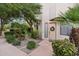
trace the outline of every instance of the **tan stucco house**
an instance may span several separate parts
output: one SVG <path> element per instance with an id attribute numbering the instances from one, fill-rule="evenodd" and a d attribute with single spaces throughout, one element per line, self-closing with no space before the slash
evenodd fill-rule
<path id="1" fill-rule="evenodd" d="M 42 22 L 41 27 L 43 28 L 40 28 L 41 32 L 42 37 L 41 35 L 42 39 L 52 40 L 57 39 L 62 39 L 69 38 L 70 31 L 72 27 L 70 25 L 66 24 L 64 24 L 64 25 L 57 21 L 56 18 L 58 18 L 60 13 L 61 12 L 59 11 L 64 12 L 69 9 L 67 8 L 70 7 L 71 7 L 75 4 L 71 3 L 73 4 L 69 3 L 48 3 L 44 4 L 43 2 L 42 7 L 43 5 L 42 10 L 42 15 L 41 16 Z"/>

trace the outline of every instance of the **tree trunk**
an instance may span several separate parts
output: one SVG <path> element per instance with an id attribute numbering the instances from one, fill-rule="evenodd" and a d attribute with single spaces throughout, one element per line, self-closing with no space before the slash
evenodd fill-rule
<path id="1" fill-rule="evenodd" d="M 34 31 L 33 30 L 32 25 L 30 25 L 30 32 Z"/>
<path id="2" fill-rule="evenodd" d="M 38 30 L 38 22 L 36 25 L 36 29 Z"/>
<path id="3" fill-rule="evenodd" d="M 1 24 L 0 25 L 1 25 L 0 32 L 0 37 L 2 35 L 3 25 L 3 21 L 4 20 L 0 19 Z"/>
<path id="4" fill-rule="evenodd" d="M 78 47 L 79 43 L 79 34 L 78 30 L 79 30 L 78 28 L 73 28 L 70 35 L 70 41 L 73 43 L 75 43 L 75 46 Z"/>
<path id="5" fill-rule="evenodd" d="M 79 55 L 79 28 L 72 28 L 70 36 L 70 42 L 73 43 L 74 43 L 78 50 L 77 53 L 78 51 L 77 55 Z"/>

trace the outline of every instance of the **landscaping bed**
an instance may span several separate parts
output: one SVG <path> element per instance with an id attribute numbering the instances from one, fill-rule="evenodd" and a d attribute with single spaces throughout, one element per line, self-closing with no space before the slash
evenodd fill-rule
<path id="1" fill-rule="evenodd" d="M 21 45 L 19 46 L 14 46 L 16 47 L 22 51 L 28 54 L 32 52 L 33 50 L 39 46 L 39 43 L 43 40 L 37 39 L 39 40 L 31 39 L 32 38 L 21 41 Z M 34 41 L 36 43 L 36 47 L 33 49 L 29 49 L 28 50 L 27 45 L 29 41 Z"/>
<path id="2" fill-rule="evenodd" d="M 26 37 L 24 40 L 21 40 L 15 39 L 14 35 L 13 37 L 10 35 L 6 37 L 6 43 L 7 41 L 10 45 L 11 44 L 19 49 L 24 52 L 28 54 L 30 53 L 39 46 L 39 43 L 43 40 L 41 39 L 35 39 Z"/>
<path id="3" fill-rule="evenodd" d="M 28 54 L 32 51 L 39 46 L 39 42 L 42 40 L 38 38 L 41 38 L 39 36 L 39 32 L 36 28 L 32 28 L 32 29 L 26 24 L 25 23 L 21 24 L 16 22 L 13 23 L 11 23 L 11 25 L 9 29 L 7 29 L 9 30 L 4 32 L 4 34 L 6 39 L 6 43 L 7 42 L 13 45 L 19 49 L 27 53 Z"/>

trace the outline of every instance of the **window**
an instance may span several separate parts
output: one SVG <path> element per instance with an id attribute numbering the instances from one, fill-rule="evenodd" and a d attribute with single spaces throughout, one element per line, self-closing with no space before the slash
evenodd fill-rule
<path id="1" fill-rule="evenodd" d="M 44 37 L 47 38 L 48 38 L 48 23 L 45 23 L 44 26 Z"/>
<path id="2" fill-rule="evenodd" d="M 60 35 L 65 35 L 69 36 L 71 31 L 72 27 L 71 25 L 63 24 L 61 24 L 60 27 Z"/>

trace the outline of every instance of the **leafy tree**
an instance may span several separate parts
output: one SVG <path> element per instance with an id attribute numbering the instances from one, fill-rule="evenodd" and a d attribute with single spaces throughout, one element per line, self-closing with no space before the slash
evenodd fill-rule
<path id="1" fill-rule="evenodd" d="M 7 4 L 1 3 L 0 6 L 0 19 L 1 23 L 0 36 L 2 34 L 3 26 L 4 24 L 8 22 L 8 20 L 12 19 L 10 18 L 13 17 L 18 17 L 19 15 L 19 7 L 18 9 L 19 5 L 17 8 L 17 5 L 13 4 Z"/>
<path id="2" fill-rule="evenodd" d="M 7 4 L 1 3 L 0 6 L 0 20 L 1 24 L 0 35 L 1 35 L 3 28 L 3 26 L 4 24 L 10 22 L 8 21 L 13 19 L 11 18 L 15 18 L 22 17 L 26 20 L 30 27 L 30 29 L 32 29 L 32 25 L 33 25 L 38 22 L 36 16 L 37 15 L 41 14 L 40 13 L 40 11 L 41 5 L 39 4 L 27 3 L 28 4 L 22 3 L 5 3 Z"/>
<path id="3" fill-rule="evenodd" d="M 31 4 L 23 4 L 23 8 L 22 12 L 24 16 L 25 19 L 30 26 L 31 31 L 33 29 L 32 25 L 37 24 L 38 23 L 38 19 L 35 17 L 41 13 L 40 11 L 41 5 L 37 4 L 35 4 L 31 3 Z M 27 5 L 27 7 L 25 6 Z"/>

